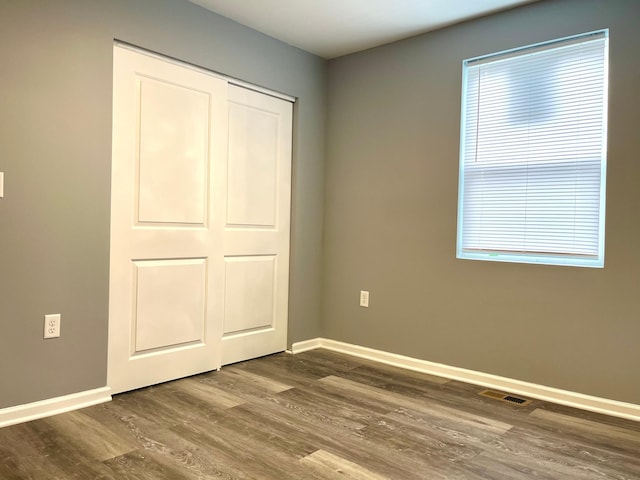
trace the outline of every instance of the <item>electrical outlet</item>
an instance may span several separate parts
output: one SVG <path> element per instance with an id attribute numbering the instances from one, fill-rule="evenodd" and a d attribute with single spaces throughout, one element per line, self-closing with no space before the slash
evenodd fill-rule
<path id="1" fill-rule="evenodd" d="M 360 294 L 360 306 L 363 307 L 368 307 L 369 305 L 369 291 L 361 291 Z"/>
<path id="2" fill-rule="evenodd" d="M 60 337 L 60 332 L 61 314 L 49 314 L 44 316 L 44 339 Z"/>

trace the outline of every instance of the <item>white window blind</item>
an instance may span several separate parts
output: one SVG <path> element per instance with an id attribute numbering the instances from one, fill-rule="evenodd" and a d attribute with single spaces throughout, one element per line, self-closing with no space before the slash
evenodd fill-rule
<path id="1" fill-rule="evenodd" d="M 604 221 L 607 91 L 607 30 L 464 62 L 458 226 L 458 257 L 463 258 L 602 267 L 604 263 Z"/>

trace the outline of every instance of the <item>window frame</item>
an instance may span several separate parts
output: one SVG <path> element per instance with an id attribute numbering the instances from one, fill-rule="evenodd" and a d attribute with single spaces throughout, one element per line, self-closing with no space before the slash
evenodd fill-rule
<path id="1" fill-rule="evenodd" d="M 458 259 L 567 266 L 604 268 L 606 196 L 606 176 L 607 154 L 609 59 L 609 29 L 602 29 L 594 31 L 520 47 L 467 59 L 462 61 L 462 80 L 460 134 L 457 225 L 456 256 Z M 603 103 L 602 112 L 603 120 L 602 145 L 600 161 L 600 191 L 598 215 L 598 256 L 578 254 L 558 254 L 538 252 L 527 252 L 492 250 L 487 249 L 475 250 L 463 248 L 465 175 L 467 110 L 467 86 L 469 65 L 479 62 L 490 62 L 494 59 L 499 60 L 510 57 L 519 57 L 536 50 L 546 51 L 580 41 L 591 37 L 602 37 L 604 43 L 603 76 Z"/>

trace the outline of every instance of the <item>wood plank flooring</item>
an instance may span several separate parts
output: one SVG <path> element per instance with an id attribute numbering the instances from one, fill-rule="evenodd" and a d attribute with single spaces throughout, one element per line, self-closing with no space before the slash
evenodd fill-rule
<path id="1" fill-rule="evenodd" d="M 279 354 L 226 367 L 220 370 L 115 396 L 112 402 L 52 417 L 0 429 L 0 479 L 157 480 L 230 479 L 284 480 L 345 479 L 349 480 L 412 479 L 594 479 L 640 480 L 640 423 L 594 414 L 538 401 L 521 407 L 478 395 L 480 387 L 395 368 L 321 349 L 295 355 Z"/>

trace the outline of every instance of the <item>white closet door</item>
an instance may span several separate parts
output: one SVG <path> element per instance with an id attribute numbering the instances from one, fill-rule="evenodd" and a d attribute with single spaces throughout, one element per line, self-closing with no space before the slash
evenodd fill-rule
<path id="1" fill-rule="evenodd" d="M 222 243 L 222 223 L 226 185 L 223 175 L 227 149 L 227 81 L 190 68 L 117 46 L 114 51 L 113 145 L 108 384 L 115 393 L 219 368 L 221 361 L 223 298 L 226 265 Z"/>
<path id="2" fill-rule="evenodd" d="M 223 229 L 224 241 L 224 308 L 222 358 L 222 365 L 286 350 L 288 304 L 291 180 L 292 108 L 290 102 L 230 84 L 228 92 L 228 152 L 226 164 L 227 194 Z"/>

